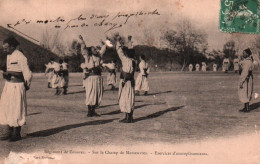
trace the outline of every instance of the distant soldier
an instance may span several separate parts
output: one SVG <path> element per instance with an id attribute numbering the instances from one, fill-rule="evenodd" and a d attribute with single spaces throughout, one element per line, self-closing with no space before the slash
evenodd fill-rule
<path id="1" fill-rule="evenodd" d="M 200 65 L 198 64 L 196 64 L 196 71 L 200 71 Z"/>
<path id="2" fill-rule="evenodd" d="M 62 69 L 64 81 L 63 90 L 63 94 L 66 95 L 67 93 L 68 86 L 69 80 L 69 73 L 68 69 L 69 65 L 68 62 L 68 58 L 65 58 L 62 64 Z"/>
<path id="3" fill-rule="evenodd" d="M 53 63 L 54 75 L 52 79 L 52 83 L 51 84 L 53 89 L 56 89 L 56 91 L 55 95 L 60 95 L 62 91 L 62 89 L 64 85 L 64 79 L 63 75 L 62 66 L 63 60 L 61 59 L 60 58 L 59 63 L 55 62 Z"/>
<path id="4" fill-rule="evenodd" d="M 21 140 L 21 127 L 26 123 L 27 104 L 26 91 L 29 90 L 32 78 L 32 73 L 29 68 L 27 61 L 27 59 L 22 52 L 17 49 L 19 43 L 14 37 L 10 37 L 5 39 L 3 43 L 3 49 L 7 54 L 6 66 L 6 70 L 3 74 L 6 81 L 2 93 L 0 101 L 0 124 L 6 126 L 7 131 L 6 136 L 2 136 L 1 139 L 3 140 L 16 141 Z"/>
<path id="5" fill-rule="evenodd" d="M 145 60 L 145 56 L 143 55 L 141 56 L 140 57 L 140 61 L 139 66 L 140 72 L 137 77 L 135 87 L 136 94 L 137 94 L 138 96 L 140 91 L 144 91 L 144 95 L 148 95 L 149 88 L 148 81 L 149 69 L 148 64 Z"/>
<path id="6" fill-rule="evenodd" d="M 191 63 L 189 66 L 189 72 L 192 72 L 193 70 L 193 65 Z"/>
<path id="7" fill-rule="evenodd" d="M 46 66 L 45 75 L 47 75 L 48 79 L 48 88 L 52 88 L 51 83 L 54 73 L 53 65 L 54 61 L 54 59 L 55 58 L 51 57 L 49 63 L 46 65 L 44 66 Z"/>
<path id="8" fill-rule="evenodd" d="M 229 69 L 230 63 L 229 59 L 227 58 L 226 57 L 223 61 L 223 72 L 227 73 Z"/>
<path id="9" fill-rule="evenodd" d="M 213 66 L 213 72 L 217 72 L 217 64 L 214 63 Z"/>
<path id="10" fill-rule="evenodd" d="M 107 83 L 108 86 L 111 86 L 111 90 L 114 90 L 116 85 L 116 60 L 112 60 L 112 62 L 110 63 L 105 64 L 104 62 L 102 65 L 103 67 L 107 67 L 108 68 Z"/>
<path id="11" fill-rule="evenodd" d="M 239 70 L 239 60 L 237 56 L 233 61 L 234 69 L 234 70 L 236 74 Z"/>
<path id="12" fill-rule="evenodd" d="M 206 63 L 204 62 L 202 62 L 202 71 L 205 72 L 206 72 Z"/>
<path id="13" fill-rule="evenodd" d="M 241 74 L 239 80 L 239 84 L 238 95 L 239 99 L 243 104 L 244 102 L 244 108 L 239 112 L 250 112 L 249 105 L 249 103 L 252 97 L 253 89 L 253 75 L 252 71 L 254 66 L 253 61 L 251 56 L 252 54 L 251 50 L 248 48 L 243 51 L 243 59 L 240 64 L 241 64 L 241 69 L 242 67 Z"/>

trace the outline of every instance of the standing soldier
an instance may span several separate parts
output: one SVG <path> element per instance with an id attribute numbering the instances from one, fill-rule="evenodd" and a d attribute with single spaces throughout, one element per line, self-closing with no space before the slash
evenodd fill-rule
<path id="1" fill-rule="evenodd" d="M 196 64 L 196 71 L 199 71 L 200 69 L 200 65 L 198 64 Z"/>
<path id="2" fill-rule="evenodd" d="M 62 68 L 64 81 L 63 90 L 63 94 L 66 95 L 67 93 L 68 86 L 69 80 L 69 75 L 68 66 L 69 68 L 68 62 L 68 58 L 65 58 L 62 64 Z"/>
<path id="3" fill-rule="evenodd" d="M 191 63 L 189 66 L 189 72 L 192 72 L 193 70 L 193 65 Z"/>
<path id="4" fill-rule="evenodd" d="M 107 85 L 110 86 L 111 86 L 111 90 L 114 90 L 116 85 L 116 60 L 112 60 L 112 62 L 110 63 L 104 64 L 106 63 L 102 64 L 103 67 L 107 67 L 108 68 L 108 72 L 109 72 L 107 76 Z"/>
<path id="5" fill-rule="evenodd" d="M 217 64 L 214 63 L 213 66 L 213 72 L 217 72 Z"/>
<path id="6" fill-rule="evenodd" d="M 223 72 L 228 73 L 229 68 L 230 64 L 230 62 L 228 58 L 225 58 L 223 61 Z"/>
<path id="7" fill-rule="evenodd" d="M 236 74 L 239 70 L 239 60 L 237 56 L 233 61 L 234 69 L 234 70 Z"/>
<path id="8" fill-rule="evenodd" d="M 125 113 L 125 118 L 121 120 L 120 121 L 120 122 L 127 123 L 133 123 L 133 115 L 135 100 L 135 93 L 134 88 L 135 84 L 134 75 L 136 67 L 136 64 L 134 58 L 134 53 L 131 53 L 128 48 L 122 48 L 121 44 L 120 43 L 120 37 L 117 37 L 116 48 L 119 57 L 122 63 L 122 71 L 120 76 L 119 91 L 119 104 L 121 112 Z"/>
<path id="9" fill-rule="evenodd" d="M 85 62 L 82 66 L 82 68 L 87 70 L 89 76 L 85 78 L 84 83 L 86 94 L 86 104 L 88 107 L 88 112 L 87 116 L 90 117 L 97 116 L 101 116 L 95 112 L 95 109 L 100 105 L 103 95 L 103 80 L 101 74 L 101 59 L 106 50 L 106 45 L 102 42 L 103 45 L 100 51 L 98 52 L 95 47 L 93 47 L 87 48 L 82 36 L 80 34 L 79 38 L 81 41 L 81 52 L 85 60 Z"/>
<path id="10" fill-rule="evenodd" d="M 56 91 L 55 95 L 60 95 L 65 82 L 64 81 L 62 66 L 63 60 L 61 59 L 60 58 L 59 63 L 55 62 L 53 63 L 54 75 L 52 79 L 52 83 L 51 84 L 53 89 L 56 89 Z"/>
<path id="11" fill-rule="evenodd" d="M 244 102 L 244 108 L 239 112 L 250 112 L 249 105 L 249 103 L 252 97 L 253 89 L 253 76 L 252 71 L 254 66 L 253 63 L 252 56 L 251 58 L 252 53 L 250 49 L 248 48 L 243 51 L 243 59 L 241 63 L 241 69 L 242 67 L 241 74 L 239 80 L 239 84 L 238 95 L 239 99 L 243 104 Z"/>
<path id="12" fill-rule="evenodd" d="M 6 80 L 5 85 L 3 89 L 0 101 L 0 124 L 7 126 L 8 132 L 5 137 L 3 135 L 2 139 L 13 141 L 21 140 L 21 126 L 25 125 L 26 119 L 27 107 L 26 92 L 30 87 L 32 76 L 31 72 L 28 65 L 27 60 L 23 53 L 16 49 L 19 43 L 14 37 L 10 37 L 3 41 L 3 47 L 4 51 L 8 54 L 7 57 L 7 71 L 3 73 Z"/>
<path id="13" fill-rule="evenodd" d="M 206 63 L 204 62 L 202 62 L 202 71 L 205 72 L 206 72 Z"/>
<path id="14" fill-rule="evenodd" d="M 51 57 L 49 63 L 46 65 L 44 66 L 46 66 L 45 75 L 49 76 L 48 77 L 48 88 L 52 88 L 51 83 L 54 73 L 53 65 L 54 61 L 54 59 L 55 58 Z"/>
<path id="15" fill-rule="evenodd" d="M 143 55 L 139 57 L 140 61 L 139 66 L 140 72 L 137 77 L 135 87 L 136 94 L 137 94 L 138 96 L 140 91 L 144 91 L 144 95 L 148 95 L 149 88 L 148 81 L 149 69 L 148 64 L 145 60 L 145 56 Z"/>

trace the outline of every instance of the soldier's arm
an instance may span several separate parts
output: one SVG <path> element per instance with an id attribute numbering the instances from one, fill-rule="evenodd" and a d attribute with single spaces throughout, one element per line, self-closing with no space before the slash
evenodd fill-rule
<path id="1" fill-rule="evenodd" d="M 242 70 L 239 81 L 240 87 L 241 88 L 243 88 L 243 85 L 246 80 L 248 76 L 250 65 L 250 64 L 245 63 L 242 68 Z"/>
<path id="2" fill-rule="evenodd" d="M 103 56 L 106 51 L 106 43 L 105 45 L 103 41 L 101 41 L 102 45 L 101 50 L 100 49 L 99 53 L 102 58 Z"/>
<path id="3" fill-rule="evenodd" d="M 32 74 L 31 70 L 30 70 L 27 62 L 27 58 L 25 56 L 21 55 L 19 58 L 19 63 L 21 67 L 21 68 L 24 78 L 26 86 L 29 88 L 31 83 L 32 78 Z"/>
<path id="4" fill-rule="evenodd" d="M 79 36 L 81 47 L 81 52 L 82 56 L 86 59 L 89 55 L 88 51 L 87 50 L 86 44 L 82 36 L 81 35 Z"/>

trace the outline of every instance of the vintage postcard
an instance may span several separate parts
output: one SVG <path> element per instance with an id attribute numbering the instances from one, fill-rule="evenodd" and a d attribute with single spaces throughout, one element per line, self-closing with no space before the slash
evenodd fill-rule
<path id="1" fill-rule="evenodd" d="M 260 69 L 259 0 L 36 0 L 0 0 L 0 157 L 0 164 L 83 164 L 87 163 L 130 164 L 146 163 L 153 164 L 191 163 L 202 164 L 214 163 L 219 164 L 260 164 Z"/>

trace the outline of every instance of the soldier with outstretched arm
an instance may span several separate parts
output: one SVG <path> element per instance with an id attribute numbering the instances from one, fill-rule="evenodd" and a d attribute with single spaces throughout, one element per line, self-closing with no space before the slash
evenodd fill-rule
<path id="1" fill-rule="evenodd" d="M 122 71 L 120 75 L 119 90 L 119 104 L 121 112 L 125 113 L 125 118 L 121 120 L 120 121 L 120 122 L 127 123 L 133 123 L 133 116 L 135 101 L 135 93 L 134 89 L 135 85 L 134 75 L 136 67 L 136 64 L 134 59 L 134 55 L 133 53 L 129 53 L 129 49 L 127 48 L 123 48 L 120 43 L 120 38 L 118 35 L 116 43 L 116 50 L 119 57 L 122 63 Z"/>
<path id="2" fill-rule="evenodd" d="M 100 51 L 98 52 L 96 48 L 92 46 L 92 47 L 88 48 L 87 49 L 86 44 L 82 36 L 80 34 L 79 38 L 81 42 L 81 52 L 85 60 L 85 63 L 81 65 L 81 67 L 84 71 L 84 68 L 88 74 L 87 73 L 87 77 L 84 78 L 84 85 L 86 93 L 86 104 L 88 107 L 88 112 L 87 116 L 90 117 L 97 116 L 101 116 L 95 112 L 95 109 L 100 105 L 103 95 L 103 80 L 101 74 L 101 65 L 102 67 L 101 59 L 106 50 L 106 45 L 102 41 L 102 46 Z"/>

